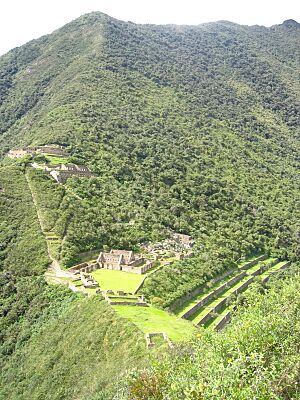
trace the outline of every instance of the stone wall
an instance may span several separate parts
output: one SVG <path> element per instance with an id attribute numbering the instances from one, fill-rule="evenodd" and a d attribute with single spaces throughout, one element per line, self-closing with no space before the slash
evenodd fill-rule
<path id="1" fill-rule="evenodd" d="M 107 296 L 107 299 L 111 301 L 120 300 L 124 300 L 124 301 L 128 299 L 128 297 L 119 295 L 120 296 L 116 295 L 111 295 L 113 296 Z M 138 302 L 142 299 L 139 297 L 130 297 L 130 300 L 136 300 L 134 301 Z"/>
<path id="2" fill-rule="evenodd" d="M 117 301 L 119 302 L 109 301 L 110 306 L 111 305 L 120 305 L 135 306 L 148 307 L 149 305 L 147 303 L 143 302 L 133 302 L 127 301 L 123 300 L 125 301 L 119 301 L 121 302 Z"/>
<path id="3" fill-rule="evenodd" d="M 227 282 L 226 282 L 214 291 L 201 299 L 197 304 L 190 309 L 184 314 L 180 317 L 186 319 L 193 314 L 200 308 L 207 303 L 218 296 L 221 293 L 228 288 L 232 286 L 237 282 L 243 278 L 246 274 L 245 272 L 241 272 L 240 274 L 232 278 Z"/>
<path id="4" fill-rule="evenodd" d="M 243 291 L 254 281 L 254 277 L 251 277 L 239 287 L 232 293 L 230 297 L 232 297 L 236 295 L 237 295 Z"/>
<path id="5" fill-rule="evenodd" d="M 151 262 L 147 262 L 147 263 L 139 267 L 133 267 L 129 265 L 122 265 L 122 271 L 131 273 L 140 274 L 140 275 L 145 273 L 146 272 L 152 267 L 153 263 Z"/>
<path id="6" fill-rule="evenodd" d="M 72 267 L 67 270 L 70 272 L 74 272 L 81 271 L 79 270 L 88 266 L 88 263 L 84 262 L 84 263 L 79 264 Z"/>
<path id="7" fill-rule="evenodd" d="M 95 264 L 91 264 L 86 266 L 82 268 L 82 272 L 83 272 L 87 273 L 92 272 L 98 269 L 100 269 L 100 265 L 97 263 L 93 263 Z"/>
<path id="8" fill-rule="evenodd" d="M 219 331 L 223 329 L 226 324 L 230 321 L 231 317 L 231 311 L 228 311 L 224 316 L 218 323 L 214 328 L 216 331 Z"/>
<path id="9" fill-rule="evenodd" d="M 260 262 L 265 260 L 269 257 L 267 255 L 263 255 L 254 260 L 247 263 L 241 267 L 239 267 L 239 269 L 244 270 L 251 268 L 253 266 L 254 266 Z"/>
<path id="10" fill-rule="evenodd" d="M 275 265 L 279 262 L 279 259 L 277 259 L 273 261 L 272 262 L 265 265 L 264 265 L 252 274 L 250 275 L 255 276 L 256 276 L 261 274 L 268 269 Z"/>
<path id="11" fill-rule="evenodd" d="M 154 332 L 152 333 L 147 333 L 145 336 L 146 340 L 146 344 L 148 349 L 154 346 L 154 344 L 151 339 L 156 336 L 162 336 L 163 338 L 167 343 L 170 348 L 174 348 L 174 346 L 173 344 L 166 333 L 164 332 Z"/>
<path id="12" fill-rule="evenodd" d="M 128 265 L 131 267 L 138 267 L 144 264 L 145 262 L 144 258 L 140 257 L 142 258 L 139 258 L 130 262 Z"/>
<path id="13" fill-rule="evenodd" d="M 181 307 L 183 304 L 200 294 L 204 289 L 209 288 L 207 284 L 203 284 L 191 291 L 186 294 L 172 303 L 168 309 L 170 312 L 174 312 L 177 308 Z M 233 269 L 228 271 L 227 271 L 217 277 L 211 281 L 212 285 L 220 281 L 230 275 L 234 270 Z"/>
<path id="14" fill-rule="evenodd" d="M 144 265 L 141 267 L 141 274 L 143 274 L 148 271 L 148 270 L 152 268 L 153 264 L 154 263 L 150 261 L 148 262 Z"/>
<path id="15" fill-rule="evenodd" d="M 288 268 L 291 264 L 291 263 L 292 262 L 288 261 L 277 270 L 273 272 L 268 276 L 267 276 L 261 281 L 264 283 L 266 283 L 270 278 L 273 274 L 281 270 Z"/>
<path id="16" fill-rule="evenodd" d="M 201 318 L 201 319 L 197 324 L 197 326 L 203 325 L 207 322 L 212 318 L 213 318 L 215 313 L 219 311 L 223 306 L 224 305 L 226 304 L 229 299 L 229 298 L 225 297 L 227 298 L 222 299 L 218 304 L 205 315 Z"/>
<path id="17" fill-rule="evenodd" d="M 235 295 L 239 294 L 240 293 L 244 290 L 253 282 L 254 278 L 255 277 L 251 277 L 238 288 L 229 296 L 220 301 L 214 308 L 210 310 L 210 312 L 203 317 L 197 324 L 199 326 L 204 324 L 210 320 L 214 315 L 217 312 Z"/>

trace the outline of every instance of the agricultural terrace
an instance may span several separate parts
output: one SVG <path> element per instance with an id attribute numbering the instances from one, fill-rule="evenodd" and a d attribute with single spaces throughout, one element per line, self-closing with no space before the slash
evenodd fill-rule
<path id="1" fill-rule="evenodd" d="M 193 324 L 198 325 L 210 326 L 216 328 L 223 319 L 229 320 L 229 304 L 233 297 L 239 293 L 247 289 L 257 275 L 265 282 L 269 276 L 289 264 L 285 261 L 280 261 L 274 257 L 260 256 L 256 256 L 242 263 L 233 271 L 221 280 L 217 281 L 212 281 L 211 285 L 207 285 L 207 288 L 203 290 L 201 294 L 195 296 L 176 309 L 177 316 L 190 320 Z"/>
<path id="2" fill-rule="evenodd" d="M 113 306 L 117 313 L 123 317 L 128 319 L 138 326 L 139 329 L 145 333 L 158 332 L 165 332 L 172 341 L 176 342 L 190 339 L 195 332 L 197 332 L 197 328 L 193 326 L 190 322 L 182 319 L 178 319 L 175 315 L 172 315 L 165 311 L 151 306 L 147 307 L 118 306 L 117 306 Z"/>

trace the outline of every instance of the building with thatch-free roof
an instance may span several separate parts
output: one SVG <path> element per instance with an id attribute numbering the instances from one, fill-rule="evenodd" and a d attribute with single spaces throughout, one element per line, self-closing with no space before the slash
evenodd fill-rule
<path id="1" fill-rule="evenodd" d="M 116 270 L 135 273 L 141 274 L 145 272 L 152 267 L 152 262 L 145 259 L 139 255 L 134 254 L 132 251 L 122 250 L 112 250 L 109 252 L 100 252 L 97 261 L 99 268 L 103 268 L 107 269 Z"/>
<path id="2" fill-rule="evenodd" d="M 63 146 L 50 146 L 46 145 L 44 146 L 32 147 L 22 148 L 12 149 L 7 153 L 8 157 L 13 158 L 19 158 L 23 157 L 27 155 L 34 155 L 38 153 L 54 155 L 60 157 L 66 156 L 67 154 Z"/>
<path id="3" fill-rule="evenodd" d="M 50 175 L 59 183 L 65 183 L 67 179 L 74 176 L 83 177 L 88 177 L 95 176 L 95 174 L 91 172 L 89 168 L 87 166 L 72 164 L 49 164 L 44 166 L 44 170 L 49 172 Z"/>
<path id="4" fill-rule="evenodd" d="M 21 158 L 27 155 L 31 155 L 35 154 L 35 149 L 27 148 L 19 148 L 17 149 L 13 149 L 8 152 L 7 156 L 11 158 Z"/>

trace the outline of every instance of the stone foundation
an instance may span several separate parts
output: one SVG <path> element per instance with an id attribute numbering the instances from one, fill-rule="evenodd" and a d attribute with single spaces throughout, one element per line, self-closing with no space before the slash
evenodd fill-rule
<path id="1" fill-rule="evenodd" d="M 146 345 L 148 349 L 154 346 L 154 344 L 151 340 L 152 337 L 157 336 L 162 336 L 163 338 L 167 343 L 170 348 L 174 348 L 174 346 L 170 339 L 168 337 L 166 333 L 164 332 L 158 332 L 156 333 L 147 333 L 145 336 L 146 341 Z"/>

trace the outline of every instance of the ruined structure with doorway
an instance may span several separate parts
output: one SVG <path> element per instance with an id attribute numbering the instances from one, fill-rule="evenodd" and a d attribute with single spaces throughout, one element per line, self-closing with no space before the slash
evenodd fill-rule
<path id="1" fill-rule="evenodd" d="M 112 250 L 109 252 L 100 252 L 97 262 L 100 268 L 123 271 L 127 272 L 131 272 L 139 274 L 143 274 L 152 267 L 152 262 L 145 259 L 139 255 L 134 254 L 132 251 L 122 250 Z"/>
<path id="2" fill-rule="evenodd" d="M 88 167 L 83 165 L 69 164 L 46 164 L 43 169 L 59 183 L 62 184 L 66 182 L 68 178 L 76 176 L 81 177 L 88 177 L 95 176 L 95 175 Z"/>
<path id="3" fill-rule="evenodd" d="M 45 146 L 31 147 L 23 148 L 11 149 L 7 154 L 8 157 L 13 158 L 21 158 L 27 155 L 45 154 L 54 155 L 58 157 L 62 157 L 68 155 L 65 150 L 66 149 L 62 146 L 54 145 L 43 145 Z"/>

